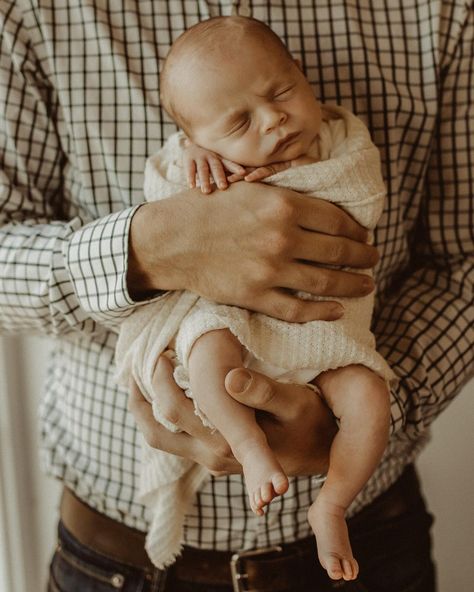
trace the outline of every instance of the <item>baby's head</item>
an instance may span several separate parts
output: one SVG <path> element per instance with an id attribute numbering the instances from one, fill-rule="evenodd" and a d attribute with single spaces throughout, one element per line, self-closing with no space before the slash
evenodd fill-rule
<path id="1" fill-rule="evenodd" d="M 199 23 L 182 34 L 173 45 L 166 59 L 161 76 L 161 97 L 164 108 L 193 142 L 226 158 L 247 166 L 261 166 L 272 162 L 292 160 L 305 154 L 318 135 L 321 121 L 320 106 L 299 66 L 276 34 L 262 22 L 246 17 L 217 17 Z"/>

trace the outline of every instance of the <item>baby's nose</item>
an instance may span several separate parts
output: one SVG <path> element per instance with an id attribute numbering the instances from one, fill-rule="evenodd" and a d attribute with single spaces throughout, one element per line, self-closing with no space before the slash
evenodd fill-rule
<path id="1" fill-rule="evenodd" d="M 281 112 L 271 110 L 266 116 L 263 123 L 263 130 L 265 134 L 272 132 L 276 128 L 284 124 L 287 118 L 286 114 Z"/>

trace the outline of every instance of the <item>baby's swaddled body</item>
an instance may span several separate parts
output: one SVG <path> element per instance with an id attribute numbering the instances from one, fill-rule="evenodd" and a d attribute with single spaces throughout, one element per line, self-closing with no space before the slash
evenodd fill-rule
<path id="1" fill-rule="evenodd" d="M 173 292 L 144 307 L 139 307 L 122 325 L 117 350 L 119 380 L 127 386 L 131 374 L 146 397 L 152 402 L 155 418 L 170 429 L 175 429 L 161 414 L 159 401 L 153 397 L 152 379 L 158 357 L 173 345 L 176 382 L 192 397 L 189 387 L 188 360 L 192 346 L 201 335 L 217 329 L 229 329 L 247 350 L 246 365 L 280 381 L 306 384 L 323 371 L 353 364 L 364 365 L 388 381 L 393 380 L 393 374 L 383 358 L 375 351 L 375 341 L 370 329 L 374 294 L 359 298 L 338 298 L 344 307 L 344 317 L 335 321 L 316 321 L 294 324 L 234 307 L 216 304 L 189 292 Z M 385 189 L 380 167 L 380 156 L 364 124 L 354 115 L 342 108 L 325 106 L 319 141 L 320 160 L 316 163 L 291 168 L 267 178 L 265 182 L 330 201 L 342 207 L 358 222 L 369 230 L 374 228 L 382 212 Z M 184 518 L 197 490 L 208 475 L 207 470 L 191 461 L 150 448 L 144 442 L 144 458 L 141 480 L 141 495 L 151 509 L 151 525 L 147 540 L 147 551 L 157 567 L 163 567 L 173 562 L 181 550 Z M 148 160 L 145 175 L 145 196 L 148 201 L 166 198 L 184 189 L 186 182 L 181 164 L 184 135 L 179 133 L 172 136 L 161 150 Z M 206 420 L 196 404 L 196 411 L 206 424 Z M 369 270 L 350 270 L 367 274 Z M 307 298 L 317 298 L 303 294 Z"/>

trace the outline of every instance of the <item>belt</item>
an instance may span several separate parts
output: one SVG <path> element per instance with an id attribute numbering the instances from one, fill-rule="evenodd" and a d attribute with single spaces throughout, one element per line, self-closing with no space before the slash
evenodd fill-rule
<path id="1" fill-rule="evenodd" d="M 314 536 L 306 539 L 287 544 L 237 553 L 205 550 L 186 547 L 172 568 L 173 578 L 179 581 L 218 586 L 233 586 L 235 592 L 250 590 L 281 592 L 290 589 L 303 573 L 311 578 L 311 572 L 319 570 Z M 145 534 L 116 521 L 94 510 L 74 495 L 69 489 L 65 488 L 61 499 L 60 516 L 65 527 L 81 544 L 97 552 L 124 564 L 152 573 L 155 569 L 144 550 Z M 414 504 L 420 501 L 419 483 L 414 468 L 410 465 L 396 482 L 383 494 L 349 521 L 350 528 L 371 521 L 393 519 L 412 509 Z"/>

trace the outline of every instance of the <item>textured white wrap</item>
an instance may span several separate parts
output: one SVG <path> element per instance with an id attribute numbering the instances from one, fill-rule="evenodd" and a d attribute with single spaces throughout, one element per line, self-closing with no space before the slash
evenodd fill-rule
<path id="1" fill-rule="evenodd" d="M 171 430 L 176 428 L 164 418 L 153 392 L 153 376 L 158 356 L 167 350 L 171 340 L 175 339 L 175 378 L 190 397 L 187 370 L 187 362 L 192 346 L 198 337 L 212 330 L 228 328 L 248 350 L 246 365 L 285 382 L 307 383 L 324 370 L 352 364 L 364 364 L 388 381 L 394 380 L 394 375 L 383 358 L 375 351 L 375 341 L 370 329 L 374 295 L 356 299 L 337 299 L 343 304 L 345 312 L 342 319 L 330 322 L 316 321 L 300 324 L 292 324 L 235 307 L 219 305 L 187 292 L 173 292 L 154 302 L 140 307 L 122 324 L 116 354 L 119 381 L 126 386 L 132 374 L 144 394 L 152 403 L 155 418 Z M 325 106 L 320 136 L 320 162 L 292 168 L 267 178 L 266 182 L 330 201 L 340 206 L 362 225 L 372 231 L 381 215 L 385 191 L 378 150 L 371 141 L 367 128 L 357 117 L 341 107 Z M 150 506 L 152 522 L 147 539 L 147 550 L 153 562 L 160 568 L 171 564 L 181 550 L 184 518 L 197 490 L 207 476 L 206 470 L 185 459 L 152 449 L 144 444 L 144 460 L 141 478 L 140 496 Z M 148 160 L 145 172 L 145 196 L 148 201 L 163 199 L 185 188 L 186 182 L 181 163 L 183 135 L 179 133 L 172 136 L 158 153 Z"/>

